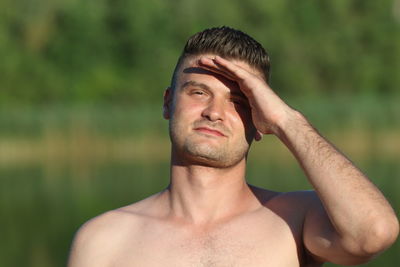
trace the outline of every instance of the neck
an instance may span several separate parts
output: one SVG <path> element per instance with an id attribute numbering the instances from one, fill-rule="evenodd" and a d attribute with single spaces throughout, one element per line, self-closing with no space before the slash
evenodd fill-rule
<path id="1" fill-rule="evenodd" d="M 246 163 L 244 159 L 233 167 L 227 168 L 215 168 L 197 165 L 178 165 L 172 164 L 171 169 L 171 182 L 166 193 L 168 195 L 170 210 L 170 214 L 175 217 L 197 224 L 203 224 L 215 222 L 233 217 L 259 204 L 254 195 L 245 181 L 245 169 Z"/>

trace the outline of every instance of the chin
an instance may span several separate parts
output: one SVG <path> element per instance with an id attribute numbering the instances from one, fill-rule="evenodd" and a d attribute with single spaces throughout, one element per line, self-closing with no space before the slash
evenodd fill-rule
<path id="1" fill-rule="evenodd" d="M 220 168 L 220 169 L 233 167 L 233 166 L 237 165 L 238 162 L 234 163 L 232 162 L 220 161 L 211 159 L 204 157 L 198 156 L 196 157 L 191 157 L 188 163 L 191 165 L 196 165 L 213 168 Z"/>
<path id="2" fill-rule="evenodd" d="M 185 151 L 189 159 L 190 163 L 197 164 L 203 166 L 218 168 L 228 168 L 236 165 L 240 162 L 246 157 L 246 153 L 234 153 L 224 150 L 218 150 L 215 148 L 212 149 L 208 146 L 196 145 L 198 146 L 186 147 Z"/>

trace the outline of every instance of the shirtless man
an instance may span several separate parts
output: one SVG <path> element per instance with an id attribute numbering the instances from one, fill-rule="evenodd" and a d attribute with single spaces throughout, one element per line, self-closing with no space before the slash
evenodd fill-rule
<path id="1" fill-rule="evenodd" d="M 390 246 L 396 239 L 399 229 L 397 217 L 386 199 L 367 177 L 320 135 L 300 113 L 287 105 L 268 85 L 269 59 L 261 45 L 244 33 L 227 27 L 208 29 L 191 37 L 186 45 L 175 70 L 171 85 L 164 93 L 164 117 L 168 119 L 172 147 L 171 156 L 170 185 L 163 191 L 131 205 L 107 212 L 91 220 L 82 226 L 75 237 L 69 263 L 69 267 L 136 266 L 142 267 L 153 266 L 187 267 L 192 266 L 273 266 L 321 266 L 324 261 L 346 265 L 363 264 Z M 274 134 L 293 153 L 316 191 L 279 193 L 251 186 L 245 181 L 246 157 L 253 139 L 259 140 L 263 134 Z"/>

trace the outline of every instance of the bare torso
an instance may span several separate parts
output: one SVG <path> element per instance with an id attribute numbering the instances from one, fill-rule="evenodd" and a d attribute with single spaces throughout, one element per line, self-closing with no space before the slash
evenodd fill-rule
<path id="1" fill-rule="evenodd" d="M 281 194 L 256 189 L 255 193 L 263 205 L 258 208 L 231 218 L 215 223 L 197 225 L 167 216 L 160 216 L 159 194 L 155 195 L 137 203 L 104 214 L 95 219 L 95 232 L 103 237 L 95 237 L 92 243 L 99 256 L 93 259 L 97 262 L 96 266 L 138 266 L 142 267 L 153 266 L 194 266 L 198 267 L 211 266 L 321 266 L 309 261 L 302 244 L 302 223 L 310 192 L 305 192 Z"/>

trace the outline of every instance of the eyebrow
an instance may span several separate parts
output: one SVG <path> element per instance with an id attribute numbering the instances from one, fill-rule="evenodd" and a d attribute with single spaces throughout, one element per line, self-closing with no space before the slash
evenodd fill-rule
<path id="1" fill-rule="evenodd" d="M 197 87 L 201 88 L 205 90 L 211 91 L 211 88 L 207 85 L 203 83 L 195 82 L 197 81 L 189 80 L 191 81 L 187 81 L 182 85 L 182 89 L 186 89 L 185 88 L 190 86 Z M 231 91 L 229 94 L 234 97 L 240 98 L 240 99 L 244 101 L 248 101 L 248 100 L 244 93 L 240 91 L 234 92 Z"/>
<path id="2" fill-rule="evenodd" d="M 190 86 L 199 87 L 206 90 L 210 90 L 210 87 L 207 85 L 203 83 L 199 83 L 191 80 L 186 82 L 182 85 L 182 89 L 187 87 Z"/>

